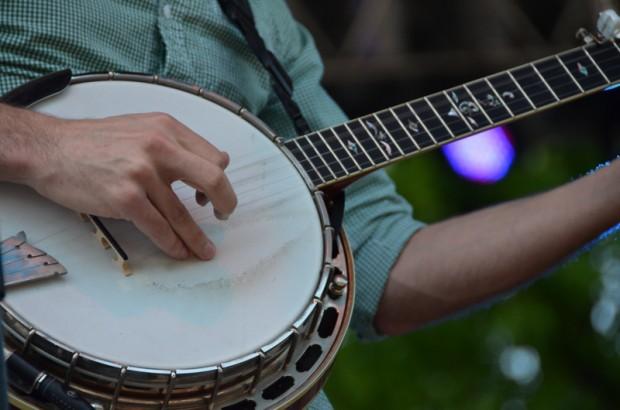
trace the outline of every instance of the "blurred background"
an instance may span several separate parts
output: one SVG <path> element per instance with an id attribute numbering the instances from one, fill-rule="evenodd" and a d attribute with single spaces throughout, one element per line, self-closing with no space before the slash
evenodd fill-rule
<path id="1" fill-rule="evenodd" d="M 531 285 L 497 303 L 409 335 L 370 344 L 352 341 L 340 352 L 326 389 L 336 409 L 620 409 L 620 245 L 612 237 Z M 368 113 L 576 46 L 575 33 L 579 27 L 594 28 L 599 2 L 587 0 L 480 0 L 458 1 L 436 0 L 289 0 L 294 15 L 312 31 L 326 64 L 324 85 L 351 117 Z M 414 205 L 416 218 L 432 222 L 492 204 L 543 191 L 578 177 L 620 153 L 620 88 L 574 102 L 441 151 L 423 154 L 388 169 L 402 194 Z"/>

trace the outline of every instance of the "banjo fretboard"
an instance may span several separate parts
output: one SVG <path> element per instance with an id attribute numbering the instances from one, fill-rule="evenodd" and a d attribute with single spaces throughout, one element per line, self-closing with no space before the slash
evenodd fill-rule
<path id="1" fill-rule="evenodd" d="M 300 163 L 315 186 L 319 188 L 338 182 L 487 129 L 598 91 L 620 82 L 620 49 L 616 41 L 607 41 L 601 44 L 591 44 L 524 65 L 362 117 L 351 120 L 343 124 L 304 135 L 285 142 L 286 146 Z"/>

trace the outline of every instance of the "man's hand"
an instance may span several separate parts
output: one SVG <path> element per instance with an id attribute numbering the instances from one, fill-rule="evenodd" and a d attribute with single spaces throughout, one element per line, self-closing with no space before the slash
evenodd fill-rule
<path id="1" fill-rule="evenodd" d="M 204 260 L 211 259 L 215 253 L 215 247 L 198 226 L 172 190 L 171 183 L 180 180 L 205 193 L 213 205 L 217 215 L 224 218 L 235 210 L 237 200 L 230 183 L 224 172 L 229 160 L 228 156 L 170 116 L 158 113 L 127 115 L 94 120 L 63 120 L 23 110 L 1 107 L 0 118 L 11 115 L 8 126 L 0 127 L 0 139 L 16 144 L 8 151 L 0 154 L 0 179 L 25 183 L 53 201 L 79 212 L 131 221 L 159 247 L 171 257 L 183 260 L 193 254 Z"/>

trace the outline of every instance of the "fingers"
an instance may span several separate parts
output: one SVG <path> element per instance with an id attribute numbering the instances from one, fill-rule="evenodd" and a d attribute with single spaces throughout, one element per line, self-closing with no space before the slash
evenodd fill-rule
<path id="1" fill-rule="evenodd" d="M 155 205 L 164 217 L 171 228 L 178 236 L 192 253 L 201 259 L 206 260 L 212 259 L 215 255 L 215 246 L 206 236 L 202 230 L 193 219 L 189 212 L 169 186 L 163 184 L 150 191 L 149 196 Z"/>
<path id="2" fill-rule="evenodd" d="M 142 200 L 136 201 L 132 204 L 132 210 L 129 214 L 128 217 L 140 231 L 141 231 L 157 246 L 169 256 L 176 259 L 186 259 L 190 256 L 190 252 L 173 230 L 168 222 L 145 196 Z"/>
<path id="3" fill-rule="evenodd" d="M 212 202 L 216 215 L 220 219 L 226 219 L 234 210 L 237 204 L 237 198 L 235 193 L 229 180 L 222 169 L 218 166 L 197 156 L 190 153 L 181 153 L 179 160 L 170 161 L 171 172 L 179 179 L 185 180 L 188 184 L 200 191 Z M 200 200 L 204 202 L 202 195 Z"/>
<path id="4" fill-rule="evenodd" d="M 208 178 L 195 176 L 193 180 L 184 180 L 196 189 L 196 202 L 203 207 L 212 199 L 215 210 L 215 214 L 218 219 L 226 219 L 236 205 L 236 199 L 229 182 L 225 175 L 219 171 L 225 169 L 229 164 L 230 158 L 227 153 L 219 150 L 205 139 L 171 116 L 163 113 L 146 114 L 159 124 L 167 135 L 171 137 L 189 153 L 211 164 L 218 166 L 220 170 L 213 170 Z M 212 189 L 219 198 L 213 198 L 202 187 L 213 185 Z M 212 168 L 207 164 L 203 164 L 202 168 Z M 179 175 L 173 175 L 173 179 L 180 179 Z M 175 174 L 179 172 L 179 168 L 175 169 Z"/>
<path id="5" fill-rule="evenodd" d="M 159 113 L 155 113 L 154 116 L 165 132 L 175 138 L 180 145 L 184 147 L 187 151 L 194 153 L 196 155 L 217 165 L 222 169 L 226 168 L 230 161 L 229 155 L 225 152 L 221 151 L 204 138 L 194 132 L 188 127 L 171 116 L 167 114 Z"/>
<path id="6" fill-rule="evenodd" d="M 176 135 L 178 141 L 184 148 L 204 159 L 219 166 L 222 170 L 226 169 L 230 162 L 230 158 L 227 153 L 218 149 L 205 139 L 193 132 L 190 128 L 179 122 L 177 122 L 179 132 Z M 196 203 L 204 207 L 209 200 L 205 193 L 196 188 L 197 190 L 195 195 Z M 215 208 L 215 216 L 219 219 L 226 220 L 229 216 Z"/>

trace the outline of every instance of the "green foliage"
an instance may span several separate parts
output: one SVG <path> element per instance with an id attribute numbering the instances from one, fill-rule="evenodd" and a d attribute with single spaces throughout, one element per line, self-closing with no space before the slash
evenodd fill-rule
<path id="1" fill-rule="evenodd" d="M 586 254 L 561 267 L 553 273 L 500 302 L 480 308 L 471 313 L 421 330 L 406 336 L 388 339 L 378 343 L 351 342 L 340 352 L 326 389 L 336 409 L 554 409 L 595 409 L 620 407 L 620 359 L 614 338 L 601 336 L 592 329 L 590 313 L 600 290 L 600 275 L 593 266 L 590 255 Z M 546 190 L 580 176 L 607 159 L 602 149 L 587 139 L 575 138 L 567 141 L 560 136 L 553 136 L 541 142 L 529 141 L 519 153 L 511 173 L 500 183 L 488 186 L 476 185 L 461 179 L 452 172 L 440 153 L 426 154 L 392 167 L 390 172 L 400 191 L 414 206 L 417 218 L 431 222 L 485 206 Z M 499 356 L 503 348 L 512 345 L 525 345 L 536 349 L 540 357 L 541 371 L 533 382 L 522 386 L 504 377 L 499 368 Z"/>

